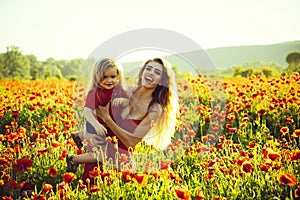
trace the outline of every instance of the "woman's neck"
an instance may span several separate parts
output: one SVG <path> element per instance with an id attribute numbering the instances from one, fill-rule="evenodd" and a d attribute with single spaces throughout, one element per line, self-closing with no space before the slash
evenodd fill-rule
<path id="1" fill-rule="evenodd" d="M 156 88 L 147 88 L 142 86 L 138 88 L 137 88 L 135 92 L 136 97 L 139 98 L 149 99 L 150 97 L 152 100 L 152 95 L 155 89 Z"/>

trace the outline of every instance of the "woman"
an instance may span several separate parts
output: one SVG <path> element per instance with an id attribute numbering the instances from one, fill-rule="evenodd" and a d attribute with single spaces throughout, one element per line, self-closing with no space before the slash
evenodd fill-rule
<path id="1" fill-rule="evenodd" d="M 155 58 L 146 61 L 140 70 L 138 83 L 136 87 L 129 98 L 129 103 L 118 115 L 111 117 L 108 110 L 108 105 L 104 107 L 100 106 L 97 110 L 97 114 L 112 131 L 117 136 L 118 142 L 118 152 L 127 152 L 129 147 L 135 147 L 136 144 L 142 140 L 151 145 L 157 148 L 163 149 L 167 147 L 170 142 L 175 130 L 176 116 L 178 105 L 177 89 L 175 83 L 174 75 L 168 63 L 161 58 Z M 76 166 L 81 163 L 91 163 L 104 162 L 103 157 L 99 156 L 95 157 L 91 156 L 88 158 L 77 155 L 71 158 L 68 164 Z M 109 158 L 115 159 L 116 149 L 109 145 L 107 150 Z M 98 135 L 86 133 L 86 139 L 96 143 Z M 87 174 L 86 169 L 84 174 Z"/>

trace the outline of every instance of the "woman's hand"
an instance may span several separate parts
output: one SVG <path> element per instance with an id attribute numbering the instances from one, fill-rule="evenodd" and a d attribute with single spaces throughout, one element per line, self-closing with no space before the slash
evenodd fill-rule
<path id="1" fill-rule="evenodd" d="M 98 108 L 96 110 L 96 115 L 99 117 L 105 122 L 110 118 L 109 112 L 109 108 L 110 104 L 109 102 L 106 106 L 98 106 Z"/>
<path id="2" fill-rule="evenodd" d="M 118 97 L 120 98 L 116 98 L 112 100 L 111 105 L 117 107 L 115 106 L 120 106 L 124 107 L 128 105 L 129 103 L 129 99 L 127 98 Z"/>

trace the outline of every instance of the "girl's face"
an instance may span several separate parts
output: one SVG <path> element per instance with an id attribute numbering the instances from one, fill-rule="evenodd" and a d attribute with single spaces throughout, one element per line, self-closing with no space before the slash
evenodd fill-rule
<path id="1" fill-rule="evenodd" d="M 147 63 L 142 74 L 142 84 L 143 86 L 153 88 L 158 86 L 158 85 L 161 81 L 163 74 L 163 67 L 161 64 L 154 61 L 150 61 L 152 62 Z"/>
<path id="2" fill-rule="evenodd" d="M 103 76 L 103 77 L 99 82 L 99 86 L 105 89 L 113 89 L 119 82 L 119 76 L 117 72 L 114 68 L 110 67 L 109 67 L 104 71 Z"/>

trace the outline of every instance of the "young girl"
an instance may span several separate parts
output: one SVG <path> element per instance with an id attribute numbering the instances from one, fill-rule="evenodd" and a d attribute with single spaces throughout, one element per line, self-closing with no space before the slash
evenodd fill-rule
<path id="1" fill-rule="evenodd" d="M 97 134 L 103 136 L 101 141 L 96 144 L 90 143 L 92 141 L 87 141 L 90 147 L 102 145 L 105 143 L 106 134 L 111 133 L 106 125 L 100 117 L 96 117 L 95 109 L 97 109 L 99 105 L 103 106 L 112 100 L 112 106 L 114 106 L 114 109 L 110 109 L 110 113 L 113 118 L 115 112 L 117 112 L 117 106 L 124 106 L 128 105 L 128 101 L 126 93 L 122 88 L 121 79 L 121 72 L 118 68 L 113 60 L 106 58 L 100 60 L 94 65 L 92 77 L 90 81 L 88 88 L 88 92 L 84 109 L 83 114 L 86 120 L 86 132 L 92 134 Z M 84 139 L 84 132 L 80 132 L 78 133 L 74 133 L 71 135 L 76 144 L 79 149 L 83 146 L 82 142 Z M 67 171 L 71 171 L 73 170 L 68 168 Z"/>

